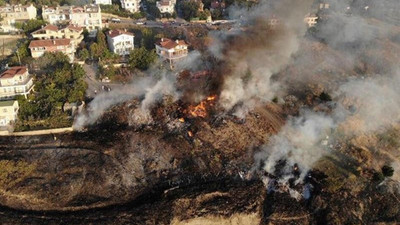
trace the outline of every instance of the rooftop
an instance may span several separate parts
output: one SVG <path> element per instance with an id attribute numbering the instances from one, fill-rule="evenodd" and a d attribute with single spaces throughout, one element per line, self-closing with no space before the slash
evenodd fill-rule
<path id="1" fill-rule="evenodd" d="M 11 78 L 17 75 L 21 75 L 25 73 L 27 71 L 27 67 L 23 66 L 14 66 L 16 67 L 12 67 L 3 72 L 0 76 L 0 78 Z"/>
<path id="2" fill-rule="evenodd" d="M 171 49 L 177 47 L 175 46 L 183 45 L 187 46 L 187 43 L 183 40 L 176 40 L 174 41 L 170 39 L 166 38 L 161 38 L 160 40 L 156 42 L 156 45 L 163 47 L 161 48 Z"/>
<path id="3" fill-rule="evenodd" d="M 30 43 L 29 48 L 36 47 L 44 47 L 61 46 L 65 46 L 70 44 L 71 43 L 70 39 L 53 39 L 51 40 L 32 40 Z"/>
<path id="4" fill-rule="evenodd" d="M 111 30 L 107 32 L 107 36 L 111 37 L 112 38 L 116 37 L 120 35 L 124 34 L 132 36 L 133 36 L 135 35 L 131 33 L 126 31 L 127 30 L 113 29 L 115 30 Z"/>

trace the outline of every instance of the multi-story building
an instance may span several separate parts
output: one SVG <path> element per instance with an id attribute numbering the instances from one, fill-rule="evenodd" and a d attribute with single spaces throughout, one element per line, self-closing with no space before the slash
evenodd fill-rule
<path id="1" fill-rule="evenodd" d="M 23 66 L 17 66 L 9 68 L 0 75 L 0 100 L 12 99 L 19 95 L 24 95 L 25 97 L 29 94 L 33 87 L 33 79 L 30 75 L 27 67 Z"/>
<path id="2" fill-rule="evenodd" d="M 30 42 L 29 49 L 30 49 L 32 58 L 37 58 L 41 57 L 44 53 L 49 52 L 61 52 L 68 56 L 70 60 L 70 62 L 73 62 L 74 58 L 75 50 L 76 52 L 75 46 L 71 40 L 72 39 L 51 39 L 49 40 L 33 40 Z"/>
<path id="3" fill-rule="evenodd" d="M 123 8 L 128 11 L 133 12 L 131 13 L 139 12 L 140 4 L 140 0 L 120 0 L 122 8 Z"/>
<path id="4" fill-rule="evenodd" d="M 38 30 L 31 33 L 32 37 L 36 39 L 43 39 L 41 40 L 50 39 L 63 39 L 67 38 L 71 40 L 76 47 L 83 39 L 83 28 L 75 25 L 59 26 L 49 24 L 45 26 Z"/>
<path id="5" fill-rule="evenodd" d="M 318 18 L 319 17 L 315 14 L 312 14 L 310 13 L 305 16 L 304 21 L 307 25 L 309 27 L 313 27 L 317 24 Z"/>
<path id="6" fill-rule="evenodd" d="M 18 117 L 18 113 L 19 107 L 18 101 L 0 101 L 0 127 L 10 126 L 11 125 L 16 121 Z"/>
<path id="7" fill-rule="evenodd" d="M 161 38 L 161 40 L 157 42 L 156 41 L 155 47 L 156 45 L 156 52 L 162 60 L 167 61 L 170 65 L 171 68 L 174 68 L 175 63 L 188 55 L 188 47 L 187 43 L 183 40 L 176 40 L 174 41 L 170 39 L 166 38 Z"/>
<path id="8" fill-rule="evenodd" d="M 83 6 L 63 6 L 53 7 L 43 6 L 42 11 L 42 15 L 43 19 L 51 24 L 55 25 L 62 24 L 67 24 L 69 23 L 77 26 L 86 28 L 90 33 L 95 34 L 97 30 L 103 28 L 102 21 L 101 10 L 99 5 L 85 5 Z"/>
<path id="9" fill-rule="evenodd" d="M 116 54 L 121 55 L 129 55 L 130 53 L 134 48 L 134 34 L 130 33 L 125 30 L 111 30 L 107 32 L 107 39 L 108 45 L 111 51 Z"/>
<path id="10" fill-rule="evenodd" d="M 100 5 L 111 5 L 112 4 L 112 0 L 95 0 L 95 4 Z"/>
<path id="11" fill-rule="evenodd" d="M 157 7 L 161 13 L 168 13 L 172 14 L 174 12 L 175 8 L 175 2 L 177 1 L 171 0 L 160 0 L 162 1 L 157 1 L 156 4 Z"/>
<path id="12" fill-rule="evenodd" d="M 37 13 L 37 9 L 32 4 L 28 5 L 24 5 L 18 4 L 20 5 L 9 5 L 1 6 L 0 9 L 0 16 L 2 19 L 1 23 L 0 21 L 2 31 L 7 32 L 16 30 L 15 26 L 13 25 L 17 22 L 24 22 L 28 20 L 35 19 L 36 19 Z"/>

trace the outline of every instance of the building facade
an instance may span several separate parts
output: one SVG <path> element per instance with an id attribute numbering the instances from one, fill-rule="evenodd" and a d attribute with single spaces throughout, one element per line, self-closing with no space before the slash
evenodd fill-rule
<path id="1" fill-rule="evenodd" d="M 122 8 L 133 13 L 138 12 L 139 12 L 140 4 L 140 0 L 120 0 Z"/>
<path id="2" fill-rule="evenodd" d="M 187 43 L 183 40 L 174 40 L 176 41 L 166 38 L 162 38 L 160 41 L 156 42 L 155 47 L 156 45 L 156 52 L 159 57 L 164 61 L 167 61 L 170 65 L 171 68 L 174 68 L 175 63 L 180 60 L 188 56 L 188 47 Z"/>
<path id="3" fill-rule="evenodd" d="M 112 0 L 95 0 L 95 4 L 100 5 L 112 5 Z"/>
<path id="4" fill-rule="evenodd" d="M 318 19 L 318 16 L 315 14 L 310 14 L 312 13 L 308 14 L 305 16 L 304 21 L 307 25 L 310 29 L 310 27 L 314 27 L 317 23 Z"/>
<path id="5" fill-rule="evenodd" d="M 17 95 L 24 95 L 26 98 L 33 88 L 33 79 L 30 75 L 27 67 L 21 66 L 17 66 L 9 68 L 0 75 L 0 100 L 14 99 Z"/>
<path id="6" fill-rule="evenodd" d="M 111 51 L 116 54 L 123 56 L 124 55 L 129 55 L 130 53 L 134 48 L 134 34 L 130 33 L 125 30 L 111 30 L 107 32 L 107 39 L 108 45 Z"/>
<path id="7" fill-rule="evenodd" d="M 18 117 L 19 106 L 18 101 L 0 101 L 0 127 L 8 126 L 13 124 L 17 119 Z"/>
<path id="8" fill-rule="evenodd" d="M 40 39 L 44 40 L 49 39 L 63 39 L 67 38 L 71 40 L 75 46 L 82 42 L 83 38 L 83 28 L 75 25 L 70 25 L 59 27 L 58 26 L 49 24 L 45 26 L 38 30 L 31 33 L 32 37 L 36 39 Z"/>
<path id="9" fill-rule="evenodd" d="M 43 6 L 42 11 L 42 15 L 43 19 L 49 23 L 54 25 L 65 24 L 71 24 L 77 26 L 86 28 L 90 32 L 94 32 L 98 30 L 103 28 L 102 21 L 101 10 L 99 5 L 86 5 L 82 6 L 63 6 L 53 7 Z"/>
<path id="10" fill-rule="evenodd" d="M 9 5 L 1 6 L 0 9 L 0 16 L 2 19 L 1 23 L 0 21 L 1 26 L 1 30 L 4 32 L 8 32 L 17 30 L 14 26 L 16 22 L 24 22 L 32 19 L 36 19 L 37 15 L 37 9 L 32 4 L 28 5 L 24 5 L 18 4 L 20 5 Z"/>
<path id="11" fill-rule="evenodd" d="M 44 53 L 49 52 L 61 52 L 68 56 L 70 60 L 70 62 L 74 62 L 75 46 L 71 41 L 71 39 L 52 39 L 50 40 L 33 40 L 30 42 L 29 49 L 30 49 L 32 58 L 37 58 L 41 57 Z"/>
<path id="12" fill-rule="evenodd" d="M 157 1 L 156 4 L 157 7 L 161 13 L 170 13 L 170 14 L 174 13 L 175 9 L 175 1 L 169 0 L 160 0 L 162 1 Z"/>

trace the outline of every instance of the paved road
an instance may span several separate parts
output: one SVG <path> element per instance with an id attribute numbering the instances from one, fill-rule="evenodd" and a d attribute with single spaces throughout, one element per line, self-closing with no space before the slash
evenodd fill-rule
<path id="1" fill-rule="evenodd" d="M 106 92 L 119 87 L 123 86 L 123 84 L 115 83 L 104 83 L 97 79 L 98 70 L 98 66 L 95 62 L 91 65 L 85 64 L 83 66 L 84 71 L 85 69 L 86 75 L 85 80 L 88 85 L 87 91 L 86 92 L 86 96 L 89 98 L 93 98 L 98 94 L 102 92 Z"/>

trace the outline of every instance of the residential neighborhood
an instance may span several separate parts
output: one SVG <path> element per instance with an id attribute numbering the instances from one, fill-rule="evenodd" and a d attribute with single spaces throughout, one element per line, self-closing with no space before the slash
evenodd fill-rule
<path id="1" fill-rule="evenodd" d="M 91 3 L 81 5 L 57 4 L 48 5 L 34 4 L 6 4 L 0 7 L 0 30 L 9 35 L 12 54 L 5 58 L 0 77 L 0 100 L 3 107 L 11 107 L 4 111 L 0 110 L 1 126 L 6 126 L 8 131 L 38 129 L 34 127 L 56 128 L 70 124 L 73 119 L 75 111 L 70 111 L 71 106 L 76 106 L 102 92 L 111 90 L 128 81 L 137 74 L 142 73 L 152 65 L 157 65 L 161 68 L 175 71 L 178 63 L 187 57 L 192 49 L 198 48 L 198 41 L 202 40 L 201 33 L 221 29 L 231 30 L 235 21 L 227 20 L 227 1 L 217 0 L 207 3 L 200 0 L 161 0 L 151 3 L 138 0 L 120 0 L 118 6 L 112 0 L 95 0 Z M 310 28 L 317 26 L 319 15 L 310 11 L 304 18 L 304 26 Z M 267 24 L 273 28 L 280 25 L 280 18 L 272 14 Z M 329 3 L 316 4 L 315 10 L 329 10 Z M 71 90 L 71 96 L 64 96 L 56 93 L 56 90 Z M 60 122 L 51 125 L 47 122 L 57 118 Z M 50 99 L 57 99 L 50 105 L 44 103 Z M 62 76 L 73 76 L 65 81 Z M 58 87 L 54 86 L 55 80 L 59 80 Z M 76 83 L 77 87 L 71 87 L 70 83 Z M 72 68 L 68 72 L 65 68 Z M 21 36 L 12 36 L 14 33 Z"/>

